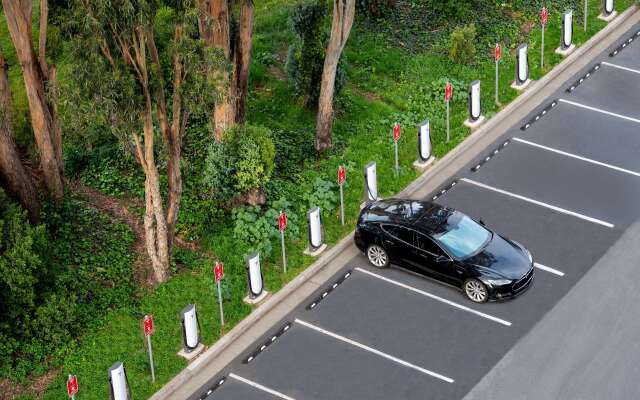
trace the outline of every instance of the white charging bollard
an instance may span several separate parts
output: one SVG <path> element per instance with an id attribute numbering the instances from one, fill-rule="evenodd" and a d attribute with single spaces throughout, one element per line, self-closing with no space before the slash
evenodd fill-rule
<path id="1" fill-rule="evenodd" d="M 259 253 L 255 252 L 246 258 L 246 266 L 248 283 L 249 295 L 244 298 L 244 301 L 249 304 L 256 304 L 265 299 L 268 293 L 264 288 L 264 284 L 261 269 L 260 257 Z"/>
<path id="2" fill-rule="evenodd" d="M 304 252 L 305 255 L 313 256 L 317 256 L 324 251 L 327 247 L 323 240 L 323 234 L 321 216 L 321 211 L 319 207 L 313 207 L 307 212 L 308 228 L 308 237 L 309 243 L 307 248 Z"/>
<path id="3" fill-rule="evenodd" d="M 604 0 L 602 1 L 602 5 L 601 7 L 602 11 L 598 18 L 607 22 L 611 21 L 611 20 L 617 16 L 617 12 L 615 9 L 615 0 Z"/>
<path id="4" fill-rule="evenodd" d="M 419 171 L 423 171 L 431 164 L 432 164 L 435 158 L 432 154 L 432 146 L 430 134 L 430 124 L 429 120 L 425 120 L 418 125 L 417 130 L 417 134 L 418 154 L 418 158 L 413 164 L 414 168 Z"/>
<path id="5" fill-rule="evenodd" d="M 556 49 L 556 53 L 566 57 L 568 55 L 576 48 L 572 41 L 573 39 L 573 12 L 574 11 L 570 10 L 563 13 L 562 16 L 561 44 L 559 48 Z"/>
<path id="6" fill-rule="evenodd" d="M 513 88 L 520 91 L 525 89 L 531 82 L 529 77 L 530 73 L 529 71 L 528 54 L 528 44 L 523 44 L 518 47 L 516 54 L 516 73 L 515 80 L 511 86 Z"/>
<path id="7" fill-rule="evenodd" d="M 111 398 L 113 400 L 131 400 L 131 395 L 127 377 L 126 372 L 124 366 L 122 362 L 115 362 L 108 370 L 108 376 L 110 388 Z"/>
<path id="8" fill-rule="evenodd" d="M 183 332 L 183 343 L 185 352 L 189 353 L 196 349 L 199 343 L 199 331 L 198 322 L 195 304 L 190 304 L 181 311 L 181 320 Z"/>
<path id="9" fill-rule="evenodd" d="M 178 352 L 178 355 L 190 361 L 199 355 L 204 349 L 204 345 L 200 343 L 199 327 L 199 323 L 195 304 L 190 304 L 181 310 L 180 315 L 183 338 L 183 349 Z"/>
<path id="10" fill-rule="evenodd" d="M 365 166 L 364 171 L 364 195 L 365 201 L 361 205 L 362 209 L 365 205 L 373 202 L 379 200 L 378 194 L 377 179 L 377 165 L 374 160 Z"/>
<path id="11" fill-rule="evenodd" d="M 468 119 L 464 123 L 465 125 L 473 130 L 483 123 L 485 119 L 481 112 L 481 103 L 480 80 L 475 80 L 477 81 L 472 82 L 469 88 L 468 99 L 468 109 L 469 115 Z"/>

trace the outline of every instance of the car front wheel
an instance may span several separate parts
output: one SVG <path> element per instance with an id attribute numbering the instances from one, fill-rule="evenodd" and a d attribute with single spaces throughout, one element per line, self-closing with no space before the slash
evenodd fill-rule
<path id="1" fill-rule="evenodd" d="M 389 258 L 387 253 L 384 248 L 378 245 L 374 244 L 368 247 L 366 253 L 368 259 L 370 263 L 374 266 L 378 268 L 386 268 L 389 264 Z"/>
<path id="2" fill-rule="evenodd" d="M 480 281 L 476 279 L 469 279 L 463 284 L 463 289 L 467 297 L 472 301 L 478 303 L 485 303 L 488 299 L 488 291 L 485 285 Z"/>

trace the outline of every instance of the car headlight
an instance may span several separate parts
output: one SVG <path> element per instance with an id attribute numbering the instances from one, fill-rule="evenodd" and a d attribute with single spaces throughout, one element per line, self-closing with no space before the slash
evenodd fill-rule
<path id="1" fill-rule="evenodd" d="M 491 286 L 501 286 L 510 284 L 512 281 L 508 279 L 484 279 L 483 281 L 487 284 Z"/>

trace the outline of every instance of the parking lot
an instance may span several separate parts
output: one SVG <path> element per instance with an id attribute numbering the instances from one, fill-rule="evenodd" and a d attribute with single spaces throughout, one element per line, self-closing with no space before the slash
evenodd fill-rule
<path id="1" fill-rule="evenodd" d="M 191 399 L 227 400 L 256 399 L 336 400 L 341 399 L 459 399 L 465 396 L 536 323 L 565 296 L 640 215 L 640 54 L 640 38 L 635 29 L 620 40 L 637 37 L 611 58 L 610 49 L 519 124 L 508 131 L 473 162 L 453 176 L 450 184 L 428 198 L 481 219 L 493 230 L 524 244 L 534 255 L 537 273 L 531 289 L 512 301 L 476 305 L 467 300 L 458 290 L 394 267 L 382 270 L 371 267 L 363 255 L 354 258 L 322 289 L 279 324 L 220 375 L 215 377 Z"/>

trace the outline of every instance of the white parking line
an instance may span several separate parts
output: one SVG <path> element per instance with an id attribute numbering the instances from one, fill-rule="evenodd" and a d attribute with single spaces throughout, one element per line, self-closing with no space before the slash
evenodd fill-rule
<path id="1" fill-rule="evenodd" d="M 345 337 L 329 331 L 299 319 L 295 319 L 295 322 L 318 332 L 359 348 L 377 355 L 407 367 L 444 381 L 450 383 L 454 383 L 453 379 L 448 377 L 423 368 L 410 363 L 360 343 Z"/>
<path id="2" fill-rule="evenodd" d="M 440 297 L 427 292 L 405 284 L 385 277 L 383 276 L 358 267 L 356 267 L 355 270 L 389 283 L 403 288 L 449 305 L 458 309 L 472 313 L 479 316 L 501 324 L 507 326 L 511 326 L 511 322 L 490 315 Z"/>
<path id="3" fill-rule="evenodd" d="M 627 120 L 636 123 L 640 123 L 640 119 L 638 119 L 619 114 L 614 113 L 604 110 L 589 106 L 585 105 L 575 102 L 563 99 L 559 99 L 559 103 L 560 102 L 581 108 L 596 112 L 615 117 Z"/>
<path id="4" fill-rule="evenodd" d="M 512 140 L 535 147 L 569 157 L 607 168 L 635 176 L 640 177 L 640 173 L 630 170 L 615 166 L 584 157 L 549 147 L 545 146 L 532 142 L 516 137 Z"/>
<path id="5" fill-rule="evenodd" d="M 274 390 L 259 384 L 255 382 L 237 375 L 230 372 L 229 377 L 244 383 L 255 388 L 285 400 L 296 400 L 289 396 L 283 394 Z"/>
<path id="6" fill-rule="evenodd" d="M 605 65 L 622 70 L 638 74 L 640 74 L 640 71 L 626 67 L 615 64 L 610 63 L 606 62 L 602 62 L 601 64 Z"/>
<path id="7" fill-rule="evenodd" d="M 556 275 L 561 277 L 565 275 L 565 273 L 547 266 L 538 263 L 534 263 L 534 266 L 539 269 Z"/>
<path id="8" fill-rule="evenodd" d="M 520 195 L 500 189 L 478 182 L 463 177 L 461 180 L 479 187 L 515 198 L 562 213 L 610 228 L 614 228 L 614 224 L 598 219 L 594 218 L 559 207 L 539 201 Z"/>

